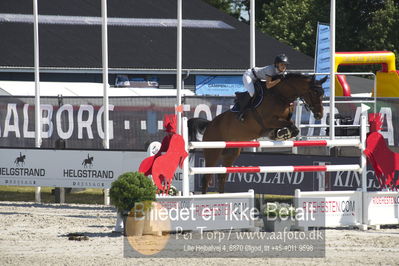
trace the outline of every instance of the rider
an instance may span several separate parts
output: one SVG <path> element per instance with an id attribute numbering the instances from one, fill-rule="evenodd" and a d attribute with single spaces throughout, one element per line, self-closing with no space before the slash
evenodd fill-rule
<path id="1" fill-rule="evenodd" d="M 247 70 L 243 75 L 243 84 L 247 91 L 243 93 L 237 93 L 237 98 L 240 108 L 239 112 L 238 119 L 242 121 L 246 110 L 250 105 L 252 98 L 255 94 L 255 90 L 254 85 L 256 81 L 265 80 L 266 82 L 266 88 L 269 89 L 278 84 L 282 80 L 280 79 L 271 80 L 274 76 L 281 75 L 285 74 L 287 67 L 289 63 L 288 58 L 285 54 L 280 54 L 275 57 L 274 64 L 263 67 L 255 67 Z"/>

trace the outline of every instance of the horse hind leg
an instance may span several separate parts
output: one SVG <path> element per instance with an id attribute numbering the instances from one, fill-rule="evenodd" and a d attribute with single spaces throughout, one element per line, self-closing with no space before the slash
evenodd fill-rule
<path id="1" fill-rule="evenodd" d="M 214 167 L 218 161 L 220 157 L 223 150 L 224 149 L 205 149 L 204 152 L 205 166 L 208 167 Z M 212 174 L 205 174 L 202 179 L 202 194 L 206 194 L 208 189 Z"/>
<path id="2" fill-rule="evenodd" d="M 223 166 L 226 167 L 231 167 L 238 156 L 239 156 L 241 149 L 237 148 L 233 148 L 235 149 L 225 149 L 224 154 L 223 152 L 222 158 Z M 227 175 L 228 174 L 219 174 L 218 177 L 219 185 L 218 189 L 219 193 L 224 193 L 225 186 Z"/>

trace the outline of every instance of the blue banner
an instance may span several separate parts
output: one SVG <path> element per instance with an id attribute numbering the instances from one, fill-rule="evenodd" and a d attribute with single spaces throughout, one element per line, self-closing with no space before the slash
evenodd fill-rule
<path id="1" fill-rule="evenodd" d="M 196 95 L 201 95 L 224 96 L 232 96 L 235 92 L 240 91 L 240 92 L 245 91 L 242 80 L 242 76 L 214 76 L 196 75 Z"/>
<path id="2" fill-rule="evenodd" d="M 330 39 L 330 26 L 322 23 L 318 23 L 317 36 L 316 48 L 315 57 L 315 73 L 329 73 L 331 64 Z M 324 84 L 323 82 L 323 87 L 325 91 L 325 96 L 330 96 L 330 77 Z M 323 78 L 325 76 L 319 75 L 317 79 Z"/>

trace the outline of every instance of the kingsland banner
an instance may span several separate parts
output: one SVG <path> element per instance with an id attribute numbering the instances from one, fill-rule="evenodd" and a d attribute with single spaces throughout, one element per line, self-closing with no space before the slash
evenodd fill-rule
<path id="1" fill-rule="evenodd" d="M 102 139 L 104 135 L 102 122 L 103 116 L 102 97 L 66 97 L 62 98 L 52 97 L 41 97 L 42 148 L 56 148 L 56 140 L 65 140 L 66 148 L 83 149 L 102 149 Z M 164 115 L 174 113 L 175 109 L 176 97 L 110 97 L 110 122 L 110 149 L 145 150 L 152 141 L 161 141 L 165 135 L 163 131 L 162 122 Z M 34 97 L 22 97 L 0 96 L 0 147 L 23 147 L 27 148 L 35 146 Z M 183 115 L 189 118 L 200 117 L 211 120 L 222 112 L 229 110 L 234 102 L 234 97 L 211 97 L 187 96 L 183 99 Z M 399 126 L 399 108 L 399 100 L 392 98 L 380 98 L 377 102 L 377 111 L 383 114 L 384 121 L 382 133 L 390 146 L 399 146 L 399 134 L 395 134 Z M 360 105 L 348 102 L 343 104 L 336 104 L 336 113 L 349 117 L 353 119 L 352 124 L 359 124 L 360 116 Z M 301 124 L 325 123 L 329 121 L 326 114 L 322 121 L 314 121 L 313 116 L 302 106 Z M 305 128 L 300 131 L 303 136 L 323 136 L 327 134 L 326 128 Z M 327 106 L 325 112 L 329 111 Z"/>
<path id="2" fill-rule="evenodd" d="M 302 191 L 341 191 L 356 190 L 361 188 L 361 174 L 353 171 L 340 171 L 336 172 L 304 172 L 282 173 L 231 173 L 227 175 L 225 186 L 225 192 L 238 192 L 253 189 L 255 193 L 262 194 L 294 195 L 295 189 L 299 189 Z M 299 165 L 333 165 L 356 164 L 360 164 L 360 157 L 341 157 L 313 155 L 301 155 L 265 153 L 242 152 L 234 164 L 234 166 L 276 166 Z M 367 187 L 368 191 L 373 191 L 380 190 L 380 186 L 370 165 L 368 165 L 367 174 Z M 204 160 L 202 152 L 195 152 L 195 167 L 204 167 Z M 210 185 L 207 191 L 217 191 L 218 185 L 217 175 L 212 175 Z M 201 191 L 202 185 L 202 175 L 195 175 L 195 191 Z"/>

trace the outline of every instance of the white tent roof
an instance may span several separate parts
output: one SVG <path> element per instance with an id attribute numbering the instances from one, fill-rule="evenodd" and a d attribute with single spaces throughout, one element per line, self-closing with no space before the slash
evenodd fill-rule
<path id="1" fill-rule="evenodd" d="M 56 96 L 60 95 L 65 96 L 84 96 L 88 97 L 99 96 L 99 97 L 103 96 L 103 83 L 89 83 L 67 82 L 40 82 L 40 96 Z M 143 88 L 119 87 L 110 87 L 108 91 L 108 96 L 176 96 L 176 89 L 165 89 Z M 35 82 L 29 81 L 0 81 L 0 95 L 27 96 L 35 96 Z M 182 95 L 196 95 L 191 90 L 182 90 Z"/>

